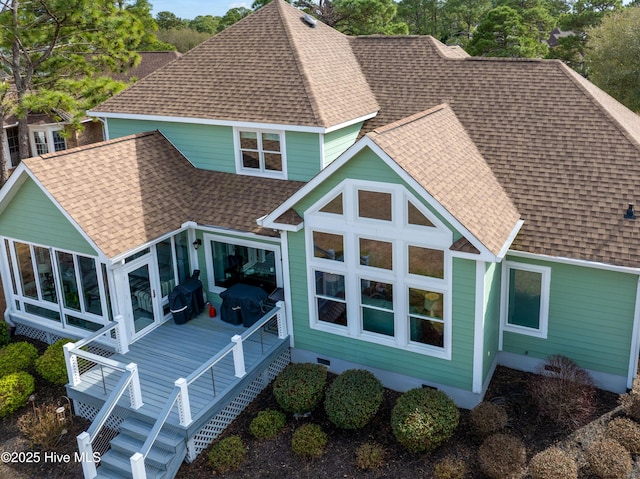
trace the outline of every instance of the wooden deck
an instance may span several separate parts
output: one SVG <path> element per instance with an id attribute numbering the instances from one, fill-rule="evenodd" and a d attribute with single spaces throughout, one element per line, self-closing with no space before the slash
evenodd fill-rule
<path id="1" fill-rule="evenodd" d="M 232 336 L 244 333 L 248 328 L 223 322 L 219 317 L 210 318 L 204 313 L 185 324 L 177 325 L 172 321 L 167 321 L 131 345 L 128 354 L 114 354 L 111 359 L 127 364 L 137 363 L 141 386 L 143 406 L 135 412 L 153 419 L 159 415 L 174 387 L 177 378 L 186 378 L 204 363 L 230 344 Z M 235 375 L 232 354 L 228 354 L 212 371 L 207 372 L 189 386 L 189 397 L 193 419 L 214 407 L 217 399 L 222 397 L 240 381 Z M 118 381 L 122 372 L 104 367 L 95 367 L 82 374 L 82 382 L 76 386 L 67 386 L 71 398 L 90 397 L 103 403 Z M 247 372 L 259 366 L 263 359 L 289 339 L 278 339 L 277 328 L 263 327 L 244 342 L 244 359 Z M 179 422 L 176 406 L 166 423 L 177 426 Z M 130 408 L 129 399 L 126 393 L 117 404 L 123 408 Z"/>

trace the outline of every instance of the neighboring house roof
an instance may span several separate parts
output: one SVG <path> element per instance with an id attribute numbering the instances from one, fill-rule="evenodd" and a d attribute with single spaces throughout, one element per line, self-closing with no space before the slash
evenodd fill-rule
<path id="1" fill-rule="evenodd" d="M 431 37 L 354 37 L 352 44 L 368 81 L 380 104 L 380 113 L 365 123 L 363 133 L 443 103 L 448 103 L 522 216 L 524 224 L 511 248 L 522 251 L 640 268 L 640 222 L 622 219 L 628 203 L 638 202 L 640 181 L 637 168 L 640 157 L 640 118 L 559 61 L 518 59 L 456 58 L 443 55 L 441 44 Z"/>
<path id="2" fill-rule="evenodd" d="M 58 203 L 107 256 L 112 258 L 179 228 L 187 221 L 268 235 L 273 231 L 263 230 L 256 225 L 256 218 L 270 211 L 301 187 L 302 183 L 198 170 L 159 132 L 149 132 L 27 159 L 23 163 Z"/>
<path id="3" fill-rule="evenodd" d="M 351 49 L 350 38 L 319 22 L 314 28 L 303 21 L 303 12 L 281 1 L 274 1 L 261 9 L 194 48 L 175 61 L 138 82 L 128 89 L 97 107 L 94 114 L 114 112 L 132 114 L 284 124 L 327 128 L 374 114 L 378 109 L 378 104 L 363 75 L 360 66 Z"/>
<path id="4" fill-rule="evenodd" d="M 554 47 L 559 45 L 559 39 L 562 38 L 571 36 L 575 35 L 573 31 L 564 31 L 558 28 L 555 28 L 550 32 L 549 37 L 546 41 L 549 47 Z"/>
<path id="5" fill-rule="evenodd" d="M 181 53 L 176 51 L 146 51 L 144 52 L 138 52 L 140 59 L 139 64 L 120 74 L 108 74 L 115 80 L 129 82 L 133 80 L 140 80 L 161 67 L 162 67 L 181 56 Z"/>
<path id="6" fill-rule="evenodd" d="M 442 105 L 377 129 L 367 135 L 384 151 L 490 251 L 497 256 L 511 240 L 511 236 L 519 221 L 520 215 L 449 106 Z"/>

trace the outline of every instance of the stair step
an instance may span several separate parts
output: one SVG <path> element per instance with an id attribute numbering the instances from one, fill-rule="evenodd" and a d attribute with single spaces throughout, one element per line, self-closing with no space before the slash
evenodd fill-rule
<path id="1" fill-rule="evenodd" d="M 101 472 L 107 477 L 111 478 L 110 473 L 114 471 L 123 477 L 132 478 L 130 460 L 130 456 L 124 453 L 112 449 L 108 451 L 102 456 L 100 466 Z M 145 467 L 147 479 L 163 479 L 166 475 L 167 471 L 163 469 L 160 469 L 152 464 L 145 463 Z"/>
<path id="2" fill-rule="evenodd" d="M 125 433 L 121 433 L 112 440 L 110 444 L 112 449 L 121 452 L 129 457 L 140 450 L 144 444 L 144 440 L 133 437 Z M 176 456 L 176 450 L 168 451 L 164 450 L 163 448 L 154 446 L 151 449 L 145 460 L 145 464 L 151 464 L 161 469 L 166 469 L 167 464 Z"/>
<path id="3" fill-rule="evenodd" d="M 132 418 L 127 418 L 120 426 L 120 431 L 126 435 L 139 440 L 146 441 L 153 426 L 153 425 L 138 419 Z M 177 434 L 172 434 L 165 431 L 161 430 L 155 442 L 157 444 L 164 450 L 173 452 L 177 451 L 180 445 L 184 443 L 184 438 Z"/>
<path id="4" fill-rule="evenodd" d="M 132 475 L 130 473 L 127 475 L 121 473 L 121 472 L 110 469 L 106 469 L 100 466 L 97 470 L 97 475 L 94 479 L 131 479 Z"/>

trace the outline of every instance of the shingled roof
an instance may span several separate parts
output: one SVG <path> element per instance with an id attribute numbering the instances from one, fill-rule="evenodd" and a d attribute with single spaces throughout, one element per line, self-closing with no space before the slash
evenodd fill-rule
<path id="1" fill-rule="evenodd" d="M 519 214 L 477 149 L 448 105 L 442 105 L 375 130 L 367 135 L 417 182 L 490 251 L 497 256 L 508 242 L 519 220 Z"/>
<path id="2" fill-rule="evenodd" d="M 272 210 L 304 184 L 299 182 L 268 179 L 210 171 L 198 170 L 158 132 L 148 132 L 28 159 L 23 162 L 59 204 L 108 257 L 114 257 L 179 228 L 184 222 L 194 221 L 200 224 L 269 235 L 273 232 L 257 226 L 256 219 Z M 237 196 L 239 191 L 251 191 L 250 195 Z"/>
<path id="3" fill-rule="evenodd" d="M 209 39 L 163 68 L 151 74 L 120 94 L 100 105 L 93 114 L 118 113 L 270 123 L 327 128 L 377 113 L 378 105 L 362 73 L 360 66 L 351 49 L 348 37 L 319 22 L 315 28 L 302 21 L 304 13 L 281 0 L 272 2 L 234 25 Z"/>
<path id="4" fill-rule="evenodd" d="M 441 44 L 430 37 L 406 36 L 402 37 L 356 37 L 352 39 L 353 49 L 380 104 L 380 114 L 364 123 L 363 133 L 447 102 L 521 215 L 525 223 L 512 246 L 515 250 L 640 268 L 640 223 L 622 218 L 629 202 L 638 203 L 640 177 L 637 166 L 640 161 L 640 118 L 560 62 L 547 60 L 466 58 L 444 53 Z"/>

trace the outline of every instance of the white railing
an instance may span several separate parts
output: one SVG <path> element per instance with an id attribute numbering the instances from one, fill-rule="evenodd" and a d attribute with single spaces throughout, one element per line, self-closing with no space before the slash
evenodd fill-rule
<path id="1" fill-rule="evenodd" d="M 260 334 L 260 341 L 263 354 L 264 348 L 262 337 L 264 333 L 263 328 L 275 318 L 277 322 L 278 338 L 285 339 L 287 335 L 285 311 L 283 302 L 277 302 L 275 307 L 242 334 L 233 336 L 230 343 L 186 378 L 180 378 L 176 380 L 174 389 L 148 437 L 141 449 L 130 458 L 133 479 L 146 479 L 145 460 L 160 432 L 176 403 L 178 407 L 179 421 L 180 425 L 186 427 L 192 422 L 192 413 L 189 398 L 188 387 L 210 370 L 214 397 L 216 396 L 215 379 L 213 368 L 231 353 L 233 358 L 235 376 L 240 379 L 246 375 L 246 370 L 244 356 L 243 343 L 256 334 Z"/>

